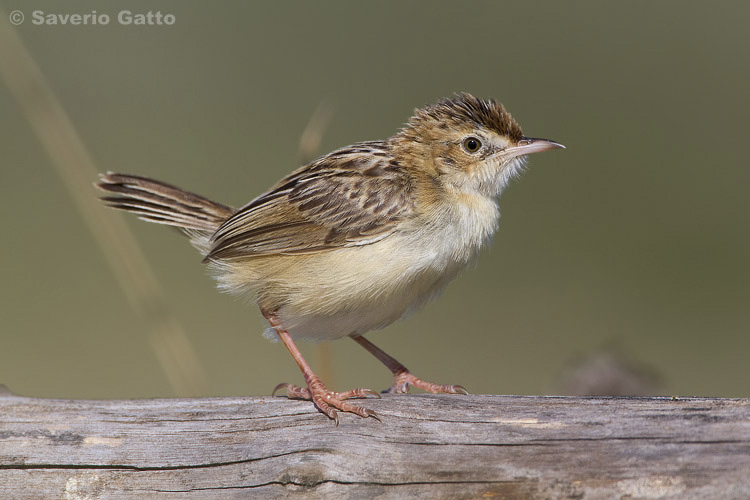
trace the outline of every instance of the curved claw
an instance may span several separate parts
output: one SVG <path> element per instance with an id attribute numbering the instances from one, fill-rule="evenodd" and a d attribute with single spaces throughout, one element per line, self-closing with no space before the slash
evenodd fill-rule
<path id="1" fill-rule="evenodd" d="M 368 395 L 372 395 L 378 398 L 378 399 L 382 399 L 382 396 L 378 392 L 371 390 L 368 389 L 366 390 Z"/>
<path id="2" fill-rule="evenodd" d="M 280 383 L 274 388 L 271 394 L 271 396 L 275 396 L 276 392 L 282 389 L 288 388 L 287 387 L 291 384 L 287 383 Z"/>
<path id="3" fill-rule="evenodd" d="M 463 386 L 459 385 L 454 385 L 452 386 L 453 390 L 453 394 L 469 395 L 469 393 Z"/>
<path id="4" fill-rule="evenodd" d="M 311 399 L 311 394 L 309 388 L 303 388 L 293 384 L 287 383 L 282 383 L 277 385 L 272 394 L 274 396 L 276 391 L 282 388 L 285 388 L 287 392 L 287 397 L 295 399 L 302 399 L 307 400 Z"/>
<path id="5" fill-rule="evenodd" d="M 373 411 L 368 409 L 366 409 L 367 416 L 376 419 L 378 422 L 382 423 L 382 421 L 380 417 Z"/>

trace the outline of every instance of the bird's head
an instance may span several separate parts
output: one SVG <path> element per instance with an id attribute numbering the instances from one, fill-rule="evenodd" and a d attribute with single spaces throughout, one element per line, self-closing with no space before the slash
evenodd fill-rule
<path id="1" fill-rule="evenodd" d="M 465 92 L 442 100 L 437 103 L 417 110 L 404 128 L 392 139 L 395 149 L 409 158 L 406 163 L 413 165 L 436 177 L 446 188 L 481 193 L 487 196 L 498 196 L 507 184 L 522 169 L 527 154 L 565 147 L 558 143 L 545 139 L 524 137 L 520 127 L 500 103 L 493 100 L 481 100 Z"/>

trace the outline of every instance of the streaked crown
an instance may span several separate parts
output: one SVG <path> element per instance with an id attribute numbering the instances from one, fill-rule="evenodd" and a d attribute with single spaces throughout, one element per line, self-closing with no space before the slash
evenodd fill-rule
<path id="1" fill-rule="evenodd" d="M 431 129 L 444 131 L 448 129 L 476 128 L 485 129 L 507 137 L 513 142 L 518 142 L 524 137 L 521 128 L 506 110 L 502 104 L 491 99 L 479 99 L 468 93 L 459 93 L 451 97 L 442 99 L 436 103 L 417 110 L 406 126 L 402 131 L 403 135 L 415 140 L 419 140 L 419 136 L 424 136 L 426 131 Z"/>

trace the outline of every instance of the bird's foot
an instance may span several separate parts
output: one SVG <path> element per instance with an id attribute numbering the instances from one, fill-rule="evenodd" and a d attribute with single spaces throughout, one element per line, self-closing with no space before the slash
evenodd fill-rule
<path id="1" fill-rule="evenodd" d="M 418 378 L 406 370 L 394 374 L 394 381 L 392 387 L 382 392 L 400 394 L 408 392 L 410 385 L 419 388 L 431 393 L 437 393 L 458 394 L 469 395 L 468 391 L 461 385 L 441 385 L 428 382 Z"/>
<path id="2" fill-rule="evenodd" d="M 348 399 L 365 398 L 369 396 L 381 397 L 378 393 L 369 389 L 365 389 L 359 388 L 343 392 L 336 392 L 328 390 L 319 378 L 315 377 L 311 377 L 306 388 L 287 383 L 282 383 L 276 386 L 272 394 L 281 389 L 286 389 L 288 398 L 310 400 L 323 413 L 334 420 L 338 426 L 338 411 L 348 412 L 356 414 L 364 418 L 371 417 L 380 421 L 380 419 L 374 411 L 353 405 L 345 401 Z"/>

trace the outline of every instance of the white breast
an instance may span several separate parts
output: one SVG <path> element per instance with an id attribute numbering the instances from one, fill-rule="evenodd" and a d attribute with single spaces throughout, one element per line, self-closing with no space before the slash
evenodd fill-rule
<path id="1" fill-rule="evenodd" d="M 498 224 L 499 214 L 496 200 L 480 195 L 462 194 L 458 203 L 447 203 L 431 218 L 432 224 L 426 224 L 415 221 L 414 225 L 373 244 L 306 256 L 304 267 L 307 278 L 304 283 L 285 282 L 288 303 L 279 310 L 279 317 L 293 338 L 332 339 L 356 333 L 361 334 L 384 327 L 415 310 L 442 291 L 447 284 L 476 259 L 482 246 L 490 240 Z"/>

